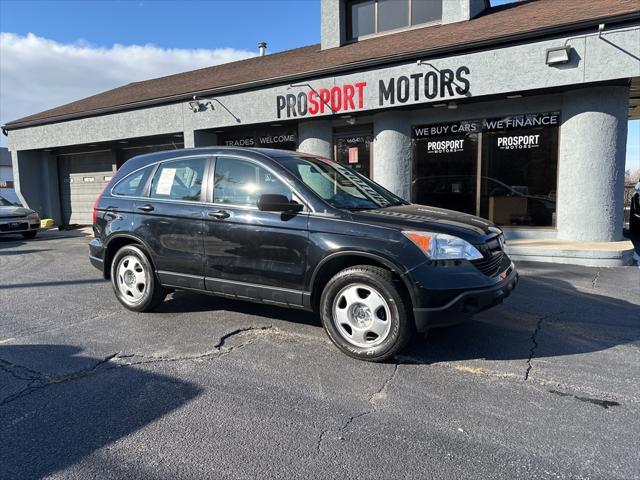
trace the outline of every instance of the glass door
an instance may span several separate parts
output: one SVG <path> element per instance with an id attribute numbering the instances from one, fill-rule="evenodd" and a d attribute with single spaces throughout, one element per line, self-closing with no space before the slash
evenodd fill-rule
<path id="1" fill-rule="evenodd" d="M 355 170 L 367 177 L 371 178 L 373 173 L 371 170 L 373 152 L 372 147 L 373 135 L 371 129 L 364 129 L 360 128 L 359 130 L 341 131 L 336 131 L 334 135 L 334 159 L 339 163 Z"/>

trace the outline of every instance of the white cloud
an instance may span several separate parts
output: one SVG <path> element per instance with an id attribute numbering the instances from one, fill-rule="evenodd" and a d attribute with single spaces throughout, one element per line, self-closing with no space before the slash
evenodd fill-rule
<path id="1" fill-rule="evenodd" d="M 219 64 L 255 56 L 254 52 L 229 48 L 207 49 L 165 49 L 151 45 L 124 45 L 116 44 L 108 48 L 98 47 L 81 40 L 72 44 L 64 44 L 31 34 L 24 36 L 3 32 L 0 36 L 0 124 L 95 94 L 128 83 Z M 0 143 L 5 144 L 3 136 Z"/>

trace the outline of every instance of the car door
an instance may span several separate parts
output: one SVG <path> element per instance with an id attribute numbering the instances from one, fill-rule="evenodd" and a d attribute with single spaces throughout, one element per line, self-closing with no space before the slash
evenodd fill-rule
<path id="1" fill-rule="evenodd" d="M 261 194 L 281 194 L 292 200 L 301 201 L 278 175 L 264 165 L 248 159 L 229 156 L 218 156 L 215 160 L 212 202 L 204 217 L 205 278 L 206 288 L 216 293 L 237 297 L 246 297 L 272 303 L 302 305 L 302 291 L 307 266 L 308 232 L 308 211 L 290 213 L 259 211 L 256 203 Z"/>
<path id="2" fill-rule="evenodd" d="M 162 284 L 181 287 L 204 289 L 204 264 L 203 225 L 204 203 L 206 192 L 204 186 L 207 182 L 210 160 L 209 156 L 194 156 L 164 161 L 159 164 L 154 173 L 151 181 L 148 198 L 137 199 L 135 204 L 138 220 L 135 231 L 146 243 Z"/>

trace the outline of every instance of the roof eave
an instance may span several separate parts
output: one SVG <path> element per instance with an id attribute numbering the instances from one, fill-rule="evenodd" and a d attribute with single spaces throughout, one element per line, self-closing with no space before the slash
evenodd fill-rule
<path id="1" fill-rule="evenodd" d="M 401 54 L 394 54 L 350 63 L 328 68 L 313 70 L 287 75 L 211 89 L 187 92 L 153 99 L 67 114 L 41 118 L 23 122 L 16 121 L 5 124 L 1 128 L 7 131 L 47 124 L 101 115 L 176 102 L 189 99 L 194 96 L 207 96 L 245 90 L 253 88 L 306 79 L 311 76 L 317 76 L 340 73 L 346 71 L 414 59 L 423 56 L 435 56 L 455 52 L 474 50 L 490 46 L 502 45 L 537 38 L 545 37 L 596 26 L 601 23 L 621 23 L 640 19 L 640 11 L 610 16 L 598 17 L 573 23 L 550 27 L 472 42 L 459 43 L 443 47 L 428 49 Z"/>

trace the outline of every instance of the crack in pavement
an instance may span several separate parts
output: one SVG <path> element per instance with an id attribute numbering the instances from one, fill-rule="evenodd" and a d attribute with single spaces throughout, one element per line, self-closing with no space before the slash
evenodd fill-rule
<path id="1" fill-rule="evenodd" d="M 536 323 L 536 326 L 530 337 L 532 343 L 526 363 L 527 367 L 524 376 L 524 381 L 528 380 L 533 367 L 532 362 L 533 359 L 539 346 L 538 340 L 538 336 L 542 328 L 544 322 L 550 318 L 554 316 L 562 314 L 562 311 L 539 317 Z"/>
<path id="2" fill-rule="evenodd" d="M 233 351 L 242 348 L 251 342 L 247 342 L 236 345 L 226 347 L 225 344 L 228 339 L 235 336 L 245 334 L 249 332 L 264 332 L 268 330 L 278 330 L 270 324 L 268 326 L 256 327 L 253 326 L 240 328 L 228 333 L 224 334 L 214 346 L 212 350 L 200 354 L 188 355 L 181 355 L 173 357 L 164 356 L 150 355 L 139 353 L 134 353 L 122 355 L 118 355 L 116 359 L 137 358 L 142 358 L 143 360 L 132 362 L 128 362 L 121 364 L 127 366 L 153 363 L 186 361 L 217 358 L 227 355 Z"/>
<path id="3" fill-rule="evenodd" d="M 322 444 L 326 435 L 332 431 L 339 434 L 348 428 L 356 419 L 361 418 L 374 413 L 378 411 L 377 403 L 384 400 L 387 396 L 386 393 L 388 386 L 396 377 L 400 363 L 395 363 L 393 372 L 391 374 L 383 383 L 380 388 L 369 397 L 368 402 L 371 406 L 369 409 L 351 416 L 347 420 L 338 430 L 326 429 L 321 432 L 318 438 L 317 447 L 317 452 L 322 454 Z M 339 436 L 340 441 L 345 439 L 340 435 Z"/>
<path id="4" fill-rule="evenodd" d="M 62 375 L 49 375 L 0 359 L 0 369 L 17 379 L 29 382 L 27 386 L 21 390 L 4 398 L 0 402 L 0 407 L 48 386 L 86 378 L 100 370 L 109 370 L 129 366 L 152 363 L 185 361 L 203 359 L 219 358 L 247 345 L 249 342 L 227 347 L 224 346 L 227 340 L 231 337 L 249 332 L 263 332 L 275 328 L 271 325 L 259 327 L 251 326 L 237 329 L 222 336 L 214 346 L 214 350 L 206 352 L 202 354 L 171 357 L 151 356 L 137 353 L 123 354 L 117 352 L 107 356 L 86 369 Z M 143 358 L 143 360 L 135 362 L 115 362 L 131 358 Z M 107 363 L 111 366 L 106 367 Z"/>
<path id="5" fill-rule="evenodd" d="M 96 363 L 92 366 L 86 369 L 62 375 L 49 375 L 34 371 L 20 365 L 12 364 L 3 360 L 0 360 L 3 370 L 7 371 L 15 377 L 24 380 L 30 380 L 29 384 L 24 388 L 18 392 L 10 395 L 0 401 L 0 406 L 3 406 L 17 399 L 28 395 L 36 391 L 51 385 L 64 383 L 70 381 L 81 379 L 93 374 L 103 365 L 107 364 L 119 354 L 117 352 L 104 358 Z M 12 374 L 17 371 L 26 371 L 30 373 L 31 378 L 22 378 Z"/>
<path id="6" fill-rule="evenodd" d="M 540 317 L 537 322 L 536 326 L 531 336 L 532 346 L 530 350 L 528 358 L 526 362 L 527 367 L 524 376 L 524 381 L 528 380 L 530 373 L 532 369 L 532 360 L 535 354 L 535 352 L 538 347 L 537 336 L 542 326 L 545 317 Z"/>

